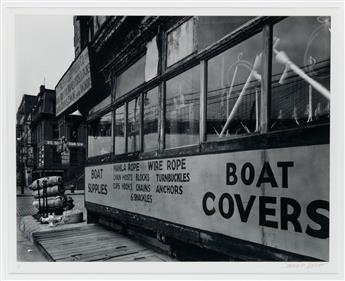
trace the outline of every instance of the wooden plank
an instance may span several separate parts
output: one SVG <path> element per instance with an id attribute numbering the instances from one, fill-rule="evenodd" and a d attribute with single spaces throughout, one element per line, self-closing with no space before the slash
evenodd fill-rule
<path id="1" fill-rule="evenodd" d="M 58 249 L 47 247 L 45 246 L 46 249 L 50 251 L 51 254 L 55 256 L 60 254 L 64 254 L 64 255 L 78 251 L 95 251 L 99 249 L 103 250 L 108 248 L 109 247 L 115 249 L 120 246 L 124 246 L 128 247 L 129 246 L 122 244 L 124 243 L 116 243 L 116 241 L 109 241 L 109 244 L 99 244 L 95 243 L 90 246 L 85 246 L 85 244 L 78 244 L 73 247 L 63 246 Z M 87 242 L 91 243 L 91 240 Z"/>
<path id="2" fill-rule="evenodd" d="M 53 244 L 56 243 L 62 243 L 66 242 L 67 243 L 71 242 L 72 243 L 75 241 L 80 241 L 81 238 L 85 239 L 85 238 L 89 239 L 102 240 L 108 240 L 114 238 L 121 239 L 121 238 L 116 236 L 102 235 L 100 232 L 98 235 L 92 236 L 85 236 L 87 235 L 75 237 L 73 236 L 67 236 L 61 237 L 57 236 L 55 237 L 60 239 L 58 241 L 53 239 L 52 241 L 53 237 L 51 237 L 47 239 L 40 239 L 41 243 L 43 243 L 46 241 Z"/>
<path id="3" fill-rule="evenodd" d="M 127 248 L 135 246 L 133 245 L 135 244 L 130 245 L 127 243 L 119 242 L 115 240 L 113 240 L 103 244 L 97 243 L 92 243 L 92 241 L 87 241 L 92 244 L 91 245 L 83 244 L 79 244 L 73 247 L 74 248 L 66 247 L 64 246 L 59 248 L 58 250 L 52 249 L 51 252 L 55 254 L 57 254 L 61 252 L 74 252 L 72 251 L 83 249 L 84 251 L 89 250 L 105 249 L 109 247 L 112 248 L 116 249 L 121 248 Z"/>
<path id="4" fill-rule="evenodd" d="M 93 243 L 98 242 L 104 244 L 114 240 L 120 242 L 124 242 L 126 241 L 122 241 L 120 238 L 116 237 L 104 237 L 101 239 L 96 239 L 92 237 L 88 238 L 86 237 L 82 237 L 83 240 L 77 239 L 76 240 L 72 239 L 68 240 L 64 239 L 57 239 L 51 242 L 49 241 L 40 242 L 43 244 L 45 244 L 48 246 L 52 245 L 53 246 L 57 246 L 61 245 L 65 247 L 69 244 L 72 248 L 75 244 L 81 245 L 85 244 L 86 245 L 93 241 Z"/>
<path id="5" fill-rule="evenodd" d="M 105 261 L 112 260 L 151 261 L 164 260 L 164 258 L 159 258 L 159 254 L 151 250 L 137 242 L 133 241 L 126 237 L 97 225 L 92 226 L 85 226 L 85 228 L 76 228 L 46 232 L 35 233 L 35 241 L 40 248 L 46 253 L 50 260 L 55 261 Z"/>

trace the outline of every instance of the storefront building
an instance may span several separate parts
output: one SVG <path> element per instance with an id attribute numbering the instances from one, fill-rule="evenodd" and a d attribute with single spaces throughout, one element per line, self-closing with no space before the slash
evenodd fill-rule
<path id="1" fill-rule="evenodd" d="M 85 200 L 89 220 L 117 221 L 128 226 L 134 225 L 152 233 L 153 237 L 168 237 L 173 241 L 183 241 L 228 254 L 235 249 L 246 260 L 291 260 L 328 259 L 329 197 L 330 31 L 330 17 L 216 17 L 212 16 L 176 17 L 153 16 L 139 17 L 78 16 L 74 18 L 76 59 L 57 86 L 57 115 L 78 110 L 88 127 L 85 176 Z M 313 215 L 322 209 L 322 216 Z"/>
<path id="2" fill-rule="evenodd" d="M 85 128 L 80 128 L 79 116 L 69 116 L 65 117 L 68 127 L 60 126 L 55 114 L 56 102 L 56 95 L 55 90 L 47 89 L 42 85 L 36 98 L 37 102 L 33 108 L 31 115 L 31 127 L 33 150 L 34 160 L 33 167 L 34 167 L 32 180 L 45 176 L 56 175 L 63 176 L 66 185 L 84 185 L 84 150 Z M 61 136 L 67 136 L 63 142 Z"/>

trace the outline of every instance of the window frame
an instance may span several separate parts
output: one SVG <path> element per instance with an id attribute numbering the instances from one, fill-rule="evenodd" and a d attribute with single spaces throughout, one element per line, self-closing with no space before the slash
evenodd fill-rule
<path id="1" fill-rule="evenodd" d="M 192 64 L 187 68 L 186 68 L 179 72 L 175 75 L 164 80 L 164 92 L 163 103 L 164 107 L 163 111 L 161 108 L 161 112 L 163 113 L 162 121 L 164 130 L 162 130 L 162 139 L 163 141 L 162 146 L 163 150 L 168 151 L 174 151 L 177 149 L 186 149 L 191 148 L 197 146 L 201 143 L 201 137 L 200 139 L 201 134 L 200 129 L 200 123 L 203 121 L 200 119 L 201 115 L 201 104 L 202 100 L 201 97 L 201 93 L 202 89 L 200 87 L 199 92 L 199 105 L 200 103 L 199 110 L 199 139 L 196 143 L 192 144 L 190 144 L 174 147 L 167 148 L 166 145 L 166 132 L 165 128 L 166 120 L 166 85 L 168 81 L 173 79 L 186 72 L 193 69 L 195 67 L 199 67 L 199 72 L 200 78 L 202 74 L 201 68 L 201 60 L 200 63 L 196 64 Z M 199 87 L 203 86 L 200 83 Z M 200 82 L 201 78 L 200 80 L 199 78 L 199 84 Z"/>
<path id="2" fill-rule="evenodd" d="M 270 131 L 271 101 L 271 87 L 273 26 L 287 17 L 255 17 L 203 50 L 198 51 L 194 44 L 195 52 L 167 67 L 167 35 L 192 17 L 184 17 L 168 29 L 158 31 L 156 35 L 160 40 L 158 73 L 156 77 L 145 82 L 116 99 L 112 95 L 111 106 L 107 109 L 113 111 L 113 129 L 115 130 L 116 119 L 115 110 L 125 104 L 125 153 L 115 154 L 115 132 L 113 132 L 113 151 L 109 161 L 125 161 L 162 157 L 169 157 L 181 155 L 193 155 L 203 153 L 210 153 L 254 149 L 251 147 L 265 147 L 270 148 L 290 142 L 284 140 L 280 143 L 274 140 L 280 138 L 279 134 L 286 135 L 303 132 L 308 136 L 315 134 L 318 128 L 323 131 L 327 132 L 329 125 L 304 126 L 290 129 Z M 207 107 L 207 83 L 208 61 L 214 57 L 258 34 L 262 33 L 262 75 L 259 111 L 259 131 L 253 133 L 222 138 L 218 140 L 207 140 L 206 135 Z M 199 137 L 198 143 L 184 146 L 175 147 L 167 149 L 165 144 L 166 86 L 167 81 L 196 66 L 200 67 L 200 104 Z M 144 105 L 143 100 L 144 94 L 158 86 L 158 145 L 155 151 L 144 151 L 144 136 L 143 132 L 144 120 Z M 127 140 L 128 112 L 128 103 L 141 94 L 140 133 L 140 150 L 136 152 L 128 152 Z M 312 143 L 316 141 L 309 137 L 299 141 L 297 145 Z M 317 143 L 327 141 L 327 137 L 317 136 Z M 266 144 L 256 144 L 264 139 L 268 139 Z M 121 70 L 121 74 L 134 64 L 132 62 L 128 67 Z M 135 63 L 143 54 L 133 57 Z M 119 72 L 116 72 L 115 85 Z"/>
<path id="3" fill-rule="evenodd" d="M 115 157 L 116 157 L 127 154 L 127 128 L 128 124 L 127 119 L 127 115 L 128 109 L 127 111 L 128 105 L 127 106 L 128 101 L 117 104 L 116 107 L 112 110 L 113 114 L 113 124 L 114 122 L 113 131 L 113 151 L 112 155 Z M 115 133 L 116 117 L 116 110 L 120 108 L 120 107 L 124 106 L 124 117 L 125 122 L 124 127 L 124 131 L 125 147 L 124 152 L 116 154 L 118 153 L 115 152 L 116 142 L 115 137 L 116 137 Z"/>
<path id="4" fill-rule="evenodd" d="M 87 132 L 86 133 L 86 137 L 87 139 L 85 143 L 86 149 L 86 159 L 93 161 L 93 159 L 103 159 L 108 158 L 112 156 L 114 152 L 114 112 L 108 107 L 106 107 L 106 108 L 97 112 L 98 113 L 91 116 L 93 117 L 88 118 L 86 124 L 86 128 Z M 111 147 L 112 151 L 111 152 L 100 155 L 88 156 L 89 154 L 89 144 L 88 139 L 89 135 L 88 132 L 90 124 L 98 119 L 102 118 L 104 116 L 109 113 L 113 114 L 112 115 L 111 119 L 112 123 L 112 127 L 111 131 L 112 137 L 112 143 L 113 145 Z"/>
<path id="5" fill-rule="evenodd" d="M 141 132 L 140 138 L 141 142 L 141 153 L 146 154 L 144 153 L 149 154 L 159 150 L 160 148 L 160 142 L 159 144 L 160 136 L 160 122 L 161 108 L 160 104 L 161 98 L 161 84 L 159 84 L 146 90 L 141 93 L 141 122 L 140 126 Z M 144 122 L 145 124 L 144 115 L 144 109 L 145 111 L 144 102 L 145 94 L 147 94 L 156 88 L 157 88 L 158 93 L 157 108 L 158 106 L 157 126 L 157 144 L 156 149 L 145 151 L 144 146 Z"/>
<path id="6" fill-rule="evenodd" d="M 197 17 L 189 16 L 180 20 L 171 27 L 164 32 L 163 40 L 164 42 L 163 51 L 164 49 L 164 62 L 163 66 L 164 70 L 170 69 L 179 64 L 185 61 L 187 61 L 192 57 L 198 52 L 197 47 L 197 38 L 198 38 L 196 33 Z M 169 65 L 168 64 L 168 36 L 174 31 L 180 27 L 191 19 L 193 20 L 193 49 L 191 53 L 181 58 L 173 63 Z"/>
<path id="7" fill-rule="evenodd" d="M 127 101 L 131 97 L 127 97 L 133 93 L 137 93 L 138 89 L 139 89 L 144 85 L 148 82 L 145 82 L 145 72 L 143 75 L 144 78 L 142 83 L 138 84 L 138 85 L 131 89 L 126 92 L 123 92 L 119 97 L 118 94 L 118 89 L 117 89 L 119 82 L 119 77 L 122 75 L 132 67 L 138 62 L 142 59 L 145 58 L 146 61 L 146 51 L 135 57 L 127 67 L 123 68 L 118 72 L 114 75 L 116 76 L 114 86 L 115 87 L 114 92 L 115 94 L 114 98 L 116 102 L 121 101 L 124 99 Z M 153 77 L 150 81 L 154 79 Z"/>
<path id="8" fill-rule="evenodd" d="M 143 136 L 142 126 L 143 122 L 142 117 L 142 101 L 143 95 L 144 94 L 140 93 L 130 99 L 126 102 L 126 113 L 125 117 L 126 121 L 125 120 L 126 126 L 126 143 L 125 148 L 126 146 L 126 152 L 124 153 L 129 153 L 131 154 L 144 151 L 143 150 L 143 144 L 142 140 Z M 128 149 L 128 142 L 129 138 L 128 134 L 129 116 L 129 103 L 134 101 L 134 100 L 138 98 L 140 99 L 139 114 L 139 137 L 138 135 L 139 141 L 139 149 L 129 152 Z"/>
<path id="9" fill-rule="evenodd" d="M 204 79 L 201 86 L 205 88 L 203 88 L 204 95 L 202 99 L 204 110 L 204 115 L 199 117 L 204 119 L 202 123 L 203 127 L 202 129 L 203 131 L 199 138 L 204 142 L 218 142 L 225 141 L 231 139 L 237 139 L 242 137 L 255 135 L 262 134 L 262 128 L 265 128 L 265 123 L 262 119 L 268 118 L 269 121 L 269 116 L 266 116 L 267 112 L 266 111 L 261 113 L 262 106 L 267 105 L 266 99 L 268 94 L 267 90 L 270 89 L 270 83 L 267 82 L 268 77 L 267 76 L 268 72 L 267 66 L 268 52 L 266 52 L 266 48 L 270 48 L 273 46 L 268 46 L 270 41 L 269 34 L 265 29 L 270 30 L 269 25 L 262 26 L 262 30 L 259 30 L 255 33 L 248 37 L 245 37 L 240 41 L 219 53 L 215 55 L 204 60 L 203 67 L 205 67 L 204 71 L 205 75 L 202 79 Z M 208 80 L 208 65 L 210 60 L 220 55 L 225 53 L 238 45 L 243 43 L 248 40 L 261 33 L 262 35 L 262 47 L 261 70 L 260 95 L 258 100 L 259 104 L 258 117 L 259 126 L 258 131 L 250 133 L 237 135 L 225 136 L 222 138 L 210 140 L 207 139 L 207 112 Z"/>
<path id="10" fill-rule="evenodd" d="M 289 18 L 297 17 L 299 16 L 292 16 L 288 17 L 284 17 L 279 21 L 270 24 L 270 38 L 269 36 L 270 44 L 270 54 L 269 60 L 270 58 L 268 69 L 269 67 L 269 76 L 267 80 L 268 87 L 267 92 L 268 103 L 267 110 L 270 110 L 267 114 L 269 117 L 268 122 L 268 127 L 266 132 L 282 132 L 299 129 L 305 129 L 310 127 L 314 127 L 328 125 L 329 127 L 330 121 L 330 117 L 326 119 L 319 123 L 302 124 L 298 126 L 289 126 L 276 129 L 271 128 L 272 122 L 272 95 L 272 84 L 273 62 L 273 55 L 274 33 L 274 29 L 276 25 L 280 23 Z M 331 36 L 330 39 L 330 63 L 332 54 L 331 49 Z M 315 15 L 309 15 L 303 17 L 318 17 Z M 330 76 L 331 74 L 331 68 L 330 70 Z M 329 115 L 331 113 L 329 110 Z M 294 74 L 297 76 L 299 75 Z M 330 81 L 331 83 L 331 76 Z"/>

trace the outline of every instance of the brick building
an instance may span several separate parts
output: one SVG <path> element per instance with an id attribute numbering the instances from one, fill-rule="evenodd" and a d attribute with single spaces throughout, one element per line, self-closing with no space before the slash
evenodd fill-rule
<path id="1" fill-rule="evenodd" d="M 16 129 L 16 153 L 17 160 L 16 164 L 17 168 L 17 186 L 21 188 L 21 192 L 23 193 L 23 188 L 28 185 L 31 181 L 32 176 L 33 160 L 33 152 L 32 137 L 30 128 L 31 122 L 31 113 L 32 109 L 36 103 L 37 96 L 24 95 L 21 102 L 16 115 L 17 122 Z"/>
<path id="2" fill-rule="evenodd" d="M 18 110 L 17 117 L 17 184 L 23 188 L 39 177 L 53 175 L 61 175 L 64 177 L 65 185 L 73 185 L 79 189 L 83 189 L 84 185 L 84 147 L 86 126 L 82 124 L 79 114 L 65 115 L 58 120 L 55 115 L 56 97 L 55 90 L 47 89 L 43 86 L 40 86 L 40 90 L 37 96 L 32 96 L 24 95 L 23 100 Z M 62 137 L 65 141 L 62 146 Z"/>

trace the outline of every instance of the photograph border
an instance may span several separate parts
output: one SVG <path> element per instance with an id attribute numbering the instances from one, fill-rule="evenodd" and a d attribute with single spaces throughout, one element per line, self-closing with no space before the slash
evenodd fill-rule
<path id="1" fill-rule="evenodd" d="M 69 279 L 100 279 L 141 277 L 139 278 L 156 279 L 172 275 L 194 279 L 223 278 L 287 279 L 304 278 L 309 279 L 340 278 L 344 276 L 343 262 L 344 244 L 344 129 L 344 52 L 344 2 L 313 1 L 299 2 L 212 2 L 208 1 L 188 2 L 171 1 L 167 2 L 139 1 L 128 2 L 66 1 L 53 2 L 39 1 L 24 1 L 20 2 L 2 1 L 1 6 L 1 129 L 1 173 L 1 243 L 2 277 L 10 279 Z M 68 15 L 85 15 L 89 14 L 106 15 L 229 15 L 326 15 L 332 16 L 331 49 L 331 92 L 336 94 L 331 98 L 330 167 L 330 262 L 201 262 L 179 262 L 157 263 L 153 262 L 135 263 L 118 262 L 114 263 L 96 262 L 91 266 L 87 263 L 65 263 L 17 262 L 16 255 L 16 163 L 15 130 L 16 126 L 15 80 L 15 39 L 15 15 Z"/>

